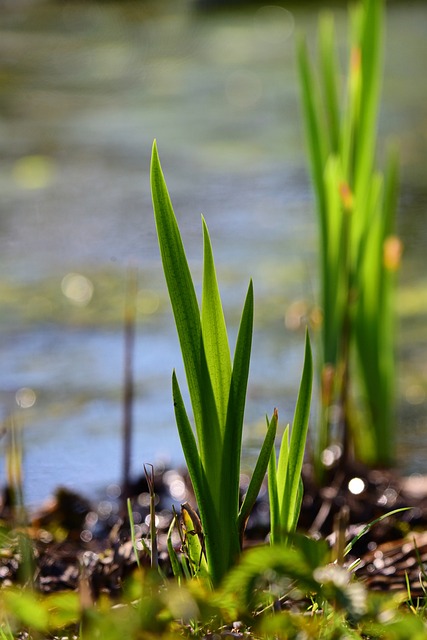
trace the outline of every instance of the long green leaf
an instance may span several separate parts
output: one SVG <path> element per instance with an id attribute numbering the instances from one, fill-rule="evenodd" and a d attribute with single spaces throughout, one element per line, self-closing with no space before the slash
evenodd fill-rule
<path id="1" fill-rule="evenodd" d="M 327 236 L 324 249 L 326 256 L 326 273 L 323 285 L 324 296 L 323 303 L 324 321 L 322 327 L 324 339 L 324 358 L 326 363 L 337 366 L 345 308 L 347 300 L 348 274 L 347 256 L 348 252 L 348 238 L 346 233 L 348 218 L 351 214 L 344 210 L 342 199 L 339 194 L 343 187 L 343 179 L 340 158 L 331 155 L 326 162 L 324 176 L 325 195 L 327 207 Z"/>
<path id="2" fill-rule="evenodd" d="M 176 422 L 181 444 L 198 504 L 203 501 L 204 482 L 202 475 L 202 468 L 195 438 L 186 410 L 175 371 L 172 373 L 172 386 L 173 400 Z"/>
<path id="3" fill-rule="evenodd" d="M 304 112 L 309 150 L 312 176 L 317 200 L 318 210 L 323 237 L 326 236 L 324 227 L 325 221 L 325 197 L 323 185 L 323 173 L 325 161 L 327 153 L 327 143 L 326 136 L 319 120 L 320 106 L 320 102 L 317 90 L 311 70 L 308 58 L 307 48 L 304 41 L 300 41 L 298 48 L 298 63 L 301 87 L 302 89 L 302 101 Z"/>
<path id="4" fill-rule="evenodd" d="M 233 530 L 229 532 L 232 546 L 230 553 L 234 554 L 239 544 L 239 538 L 237 526 L 237 516 L 239 509 L 239 488 L 243 422 L 252 343 L 253 321 L 254 302 L 253 297 L 253 285 L 250 281 L 243 310 L 235 350 L 228 405 L 226 427 L 224 436 L 221 481 L 222 511 L 227 515 L 226 520 L 231 522 L 234 518 Z"/>
<path id="5" fill-rule="evenodd" d="M 306 338 L 303 370 L 291 433 L 289 452 L 289 459 L 286 486 L 286 502 L 288 506 L 287 524 L 289 528 L 295 520 L 295 514 L 298 508 L 299 496 L 299 488 L 308 428 L 311 401 L 313 370 L 312 356 L 309 336 L 307 331 Z"/>
<path id="6" fill-rule="evenodd" d="M 281 513 L 286 490 L 286 483 L 289 459 L 289 437 L 290 427 L 288 423 L 282 436 L 277 465 L 276 475 L 277 479 L 277 491 L 279 498 L 279 514 Z"/>
<path id="7" fill-rule="evenodd" d="M 383 0 L 364 0 L 360 32 L 361 69 L 362 77 L 360 112 L 360 122 L 358 134 L 358 143 L 355 190 L 363 199 L 369 187 L 369 181 L 373 168 L 375 156 L 376 132 L 379 101 L 381 72 L 382 26 Z"/>
<path id="8" fill-rule="evenodd" d="M 295 503 L 293 509 L 289 511 L 288 523 L 288 527 L 290 532 L 295 532 L 297 527 L 298 522 L 301 510 L 301 507 L 304 494 L 304 488 L 303 484 L 302 477 L 300 476 L 298 484 Z"/>
<path id="9" fill-rule="evenodd" d="M 171 522 L 169 528 L 167 538 L 167 548 L 172 570 L 174 576 L 180 584 L 180 580 L 184 577 L 183 574 L 182 566 L 180 563 L 172 541 L 172 536 L 174 527 L 176 526 L 176 521 L 175 523 L 176 515 Z"/>
<path id="10" fill-rule="evenodd" d="M 182 240 L 159 160 L 156 141 L 153 145 L 151 167 L 151 182 L 153 206 L 160 251 L 165 275 L 184 361 L 195 417 L 197 423 L 200 411 L 200 399 L 197 392 L 199 385 L 198 379 L 200 370 L 201 352 L 201 327 L 198 303 Z"/>
<path id="11" fill-rule="evenodd" d="M 202 326 L 203 340 L 208 368 L 215 398 L 222 436 L 225 428 L 229 393 L 231 380 L 231 363 L 229 346 L 223 310 L 219 292 L 211 244 L 209 234 L 205 220 L 202 217 L 204 245 L 204 262 L 202 296 Z"/>
<path id="12" fill-rule="evenodd" d="M 212 579 L 216 582 L 223 573 L 223 552 L 218 536 L 220 529 L 220 523 L 211 491 L 211 486 L 206 478 L 205 471 L 200 462 L 195 439 L 187 414 L 175 372 L 172 377 L 173 397 L 176 421 L 180 439 L 193 487 L 206 539 L 205 541 L 208 564 Z"/>
<path id="13" fill-rule="evenodd" d="M 212 477 L 211 486 L 218 486 L 218 479 L 220 459 L 219 451 L 221 443 L 216 405 L 204 349 L 199 308 L 194 287 L 179 229 L 162 171 L 155 141 L 153 147 L 151 167 L 151 182 L 153 206 L 161 256 L 182 353 L 197 432 L 200 458 L 207 474 Z"/>
<path id="14" fill-rule="evenodd" d="M 268 489 L 270 513 L 270 544 L 277 544 L 280 540 L 280 513 L 278 492 L 277 479 L 277 473 L 276 454 L 275 447 L 272 447 L 268 468 Z M 269 424 L 267 418 L 267 425 Z"/>
<path id="15" fill-rule="evenodd" d="M 274 442 L 277 430 L 278 416 L 277 410 L 275 410 L 268 426 L 268 429 L 255 466 L 246 494 L 238 515 L 238 527 L 240 539 L 242 541 L 244 530 L 248 519 L 256 500 L 266 473 L 272 451 L 274 452 Z"/>
<path id="16" fill-rule="evenodd" d="M 335 38 L 333 16 L 326 13 L 321 21 L 319 33 L 320 37 L 319 45 L 320 53 L 320 61 L 322 73 L 322 85 L 328 125 L 327 129 L 329 134 L 331 153 L 336 154 L 339 152 L 340 144 L 340 123 L 337 82 L 338 72 L 336 66 L 333 45 Z"/>

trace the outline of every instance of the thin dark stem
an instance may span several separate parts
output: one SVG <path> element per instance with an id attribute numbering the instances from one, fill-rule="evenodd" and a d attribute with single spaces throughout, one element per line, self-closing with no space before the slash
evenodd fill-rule
<path id="1" fill-rule="evenodd" d="M 124 384 L 123 407 L 123 459 L 122 482 L 122 494 L 125 507 L 130 488 L 130 475 L 133 421 L 134 379 L 133 368 L 135 337 L 136 306 L 137 284 L 137 270 L 131 267 L 127 273 L 125 306 L 124 329 L 125 350 L 124 359 Z"/>

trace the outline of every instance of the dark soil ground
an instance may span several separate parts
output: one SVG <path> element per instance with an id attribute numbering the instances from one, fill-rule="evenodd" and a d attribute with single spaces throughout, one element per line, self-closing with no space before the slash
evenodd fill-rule
<path id="1" fill-rule="evenodd" d="M 94 505 L 86 498 L 60 487 L 54 499 L 31 518 L 30 526 L 22 524 L 23 514 L 13 507 L 10 491 L 4 489 L 0 510 L 2 525 L 0 543 L 0 586 L 31 579 L 38 590 L 45 593 L 67 589 L 77 589 L 84 573 L 94 599 L 102 592 L 108 592 L 113 598 L 120 595 L 124 579 L 136 566 L 125 499 L 115 484 L 107 490 L 104 498 Z M 420 561 L 427 561 L 427 479 L 423 477 L 402 478 L 391 470 L 370 470 L 356 465 L 328 471 L 323 487 L 319 489 L 313 479 L 310 467 L 304 469 L 305 492 L 300 519 L 299 528 L 311 535 L 327 538 L 331 545 L 336 544 L 337 528 L 344 528 L 347 541 L 353 539 L 366 524 L 399 507 L 411 507 L 376 524 L 352 547 L 351 558 L 361 559 L 357 572 L 371 589 L 400 589 L 407 592 L 405 573 L 409 576 L 413 597 L 425 596 Z M 155 469 L 156 517 L 159 560 L 166 574 L 170 571 L 166 546 L 167 532 L 175 509 L 179 514 L 181 502 L 195 503 L 187 473 L 183 469 Z M 143 476 L 131 486 L 129 492 L 137 537 L 149 536 L 149 485 Z M 268 538 L 269 516 L 267 489 L 263 488 L 248 523 L 245 541 L 246 545 L 262 543 Z M 28 534 L 30 542 L 24 548 L 17 530 Z M 149 566 L 149 554 L 141 549 L 140 562 Z M 177 532 L 173 542 L 179 549 L 180 541 Z"/>

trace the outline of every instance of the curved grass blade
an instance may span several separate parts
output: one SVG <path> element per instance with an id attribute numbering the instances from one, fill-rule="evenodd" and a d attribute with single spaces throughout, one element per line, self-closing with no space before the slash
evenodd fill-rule
<path id="1" fill-rule="evenodd" d="M 400 512 L 406 511 L 411 509 L 413 507 L 405 507 L 394 510 L 382 515 L 366 525 L 347 545 L 344 550 L 344 556 L 348 555 L 355 544 L 359 539 L 369 532 L 372 527 L 386 518 L 387 518 Z"/>
<path id="2" fill-rule="evenodd" d="M 252 605 L 254 594 L 256 598 L 256 586 L 259 582 L 260 577 L 271 574 L 272 570 L 278 576 L 283 575 L 297 581 L 299 588 L 315 593 L 318 589 L 319 585 L 313 576 L 313 571 L 324 562 L 328 554 L 328 548 L 325 541 L 317 541 L 299 536 L 292 536 L 293 546 L 278 545 L 258 547 L 249 550 L 243 555 L 240 563 L 228 575 L 224 581 L 223 587 L 225 594 L 233 594 L 242 610 L 246 610 Z"/>

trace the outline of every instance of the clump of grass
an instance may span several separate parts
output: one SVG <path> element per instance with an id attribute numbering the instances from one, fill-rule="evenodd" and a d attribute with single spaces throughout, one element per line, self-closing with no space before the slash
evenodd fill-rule
<path id="1" fill-rule="evenodd" d="M 213 584 L 217 585 L 239 557 L 244 528 L 266 472 L 277 429 L 277 411 L 268 422 L 268 429 L 243 504 L 239 504 L 240 465 L 243 422 L 251 349 L 253 322 L 253 287 L 250 281 L 242 313 L 233 362 L 231 360 L 228 338 L 207 225 L 202 218 L 204 249 L 202 300 L 200 310 L 177 222 L 160 165 L 156 144 L 154 142 L 151 167 L 151 183 L 154 212 L 161 256 L 183 357 L 196 431 L 195 438 L 183 401 L 176 374 L 172 376 L 173 399 L 178 430 L 195 493 L 204 535 L 207 567 Z M 307 337 L 305 372 L 303 378 L 300 409 L 297 420 L 305 425 L 301 430 L 295 429 L 295 445 L 290 449 L 289 464 L 292 469 L 292 494 L 287 504 L 293 515 L 297 507 L 293 490 L 299 462 L 304 448 L 306 428 L 310 406 L 311 380 L 311 354 Z M 295 449 L 298 460 L 294 462 L 292 454 Z M 201 558 L 192 558 L 196 565 Z"/>
<path id="2" fill-rule="evenodd" d="M 355 451 L 358 458 L 374 464 L 391 465 L 395 454 L 394 401 L 395 394 L 394 321 L 393 307 L 396 271 L 399 265 L 401 246 L 395 232 L 395 215 L 397 195 L 397 161 L 395 152 L 390 154 L 384 175 L 375 169 L 378 107 L 379 103 L 381 74 L 381 51 L 383 27 L 383 0 L 365 0 L 350 10 L 350 59 L 345 97 L 340 105 L 339 69 L 334 54 L 334 25 L 331 15 L 324 16 L 319 28 L 318 77 L 314 75 L 305 43 L 301 41 L 298 52 L 299 70 L 312 176 L 316 200 L 319 227 L 321 298 L 323 318 L 320 374 L 321 386 L 321 415 L 316 447 L 316 461 L 319 468 L 322 453 L 331 441 L 331 424 L 337 413 L 344 461 Z M 364 412 L 360 419 L 356 419 L 355 396 L 363 398 Z"/>

